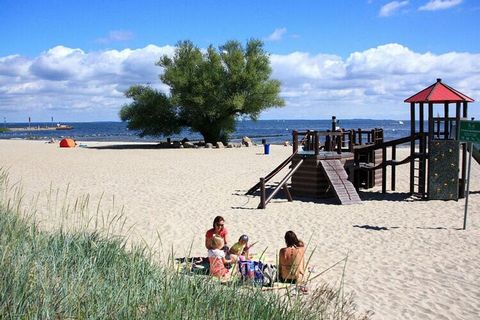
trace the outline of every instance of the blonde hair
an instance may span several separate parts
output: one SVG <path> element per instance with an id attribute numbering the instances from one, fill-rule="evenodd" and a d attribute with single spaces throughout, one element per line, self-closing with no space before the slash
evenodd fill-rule
<path id="1" fill-rule="evenodd" d="M 224 242 L 223 238 L 217 235 L 214 235 L 211 239 L 211 247 L 214 249 L 220 249 L 224 246 Z"/>

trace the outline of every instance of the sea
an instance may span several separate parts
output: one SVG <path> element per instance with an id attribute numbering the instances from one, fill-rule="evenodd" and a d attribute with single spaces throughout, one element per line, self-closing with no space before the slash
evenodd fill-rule
<path id="1" fill-rule="evenodd" d="M 67 137 L 80 141 L 110 141 L 133 142 L 154 142 L 165 141 L 167 137 L 151 136 L 140 137 L 138 131 L 128 129 L 126 122 L 71 122 L 61 124 L 72 126 L 72 130 L 30 131 L 20 131 L 0 132 L 0 139 L 15 139 L 48 140 L 52 138 L 59 139 Z M 239 141 L 245 136 L 249 136 L 254 142 L 259 142 L 265 139 L 267 143 L 278 144 L 292 140 L 292 130 L 316 130 L 323 131 L 331 128 L 333 121 L 329 120 L 261 120 L 255 121 L 249 120 L 237 121 L 235 132 L 231 134 L 231 142 Z M 405 137 L 410 135 L 410 120 L 400 120 L 338 119 L 337 126 L 346 129 L 356 129 L 369 130 L 375 128 L 384 128 L 384 140 L 387 141 Z M 55 126 L 51 123 L 33 122 L 29 123 L 7 123 L 0 126 L 10 128 L 19 128 Z M 191 141 L 199 141 L 203 139 L 199 133 L 183 130 L 180 134 L 169 136 L 172 140 L 181 140 L 185 137 Z"/>

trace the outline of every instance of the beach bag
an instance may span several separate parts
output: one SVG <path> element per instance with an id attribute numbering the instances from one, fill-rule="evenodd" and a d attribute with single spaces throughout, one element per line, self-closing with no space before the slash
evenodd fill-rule
<path id="1" fill-rule="evenodd" d="M 248 260 L 248 261 L 238 261 L 239 267 L 239 272 L 242 280 L 251 283 L 256 286 L 263 286 L 264 282 L 263 263 L 259 261 Z"/>
<path id="2" fill-rule="evenodd" d="M 274 282 L 277 281 L 278 272 L 277 271 L 277 266 L 272 264 L 264 264 L 263 267 L 263 286 L 273 287 L 274 286 Z"/>

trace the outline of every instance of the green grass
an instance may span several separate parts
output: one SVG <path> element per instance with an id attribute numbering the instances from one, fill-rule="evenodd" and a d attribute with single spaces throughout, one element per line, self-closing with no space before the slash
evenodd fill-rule
<path id="1" fill-rule="evenodd" d="M 0 127 L 0 133 L 5 132 L 11 131 L 9 129 L 4 127 Z"/>
<path id="2" fill-rule="evenodd" d="M 154 262 L 151 252 L 148 248 L 139 246 L 127 249 L 125 239 L 95 232 L 43 232 L 29 219 L 24 218 L 19 212 L 20 205 L 0 201 L 0 318 L 7 319 L 237 319 L 357 319 L 352 301 L 342 297 L 339 290 L 332 290 L 323 285 L 309 296 L 292 296 L 242 287 L 235 283 L 225 286 L 207 276 L 193 276 L 180 273 L 169 265 L 159 265 Z M 0 190 L 2 182 L 2 174 L 0 170 Z"/>

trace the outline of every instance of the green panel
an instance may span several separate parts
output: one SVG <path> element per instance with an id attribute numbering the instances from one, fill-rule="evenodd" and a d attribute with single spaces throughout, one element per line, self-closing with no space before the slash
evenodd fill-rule
<path id="1" fill-rule="evenodd" d="M 463 141 L 476 142 L 480 142 L 480 121 L 466 121 L 462 120 L 461 122 L 460 120 L 460 125 L 459 140 Z"/>
<path id="2" fill-rule="evenodd" d="M 459 182 L 458 174 L 459 170 L 459 142 L 454 140 L 433 140 L 429 149 L 429 168 L 428 191 L 428 198 L 434 200 L 458 200 Z"/>

